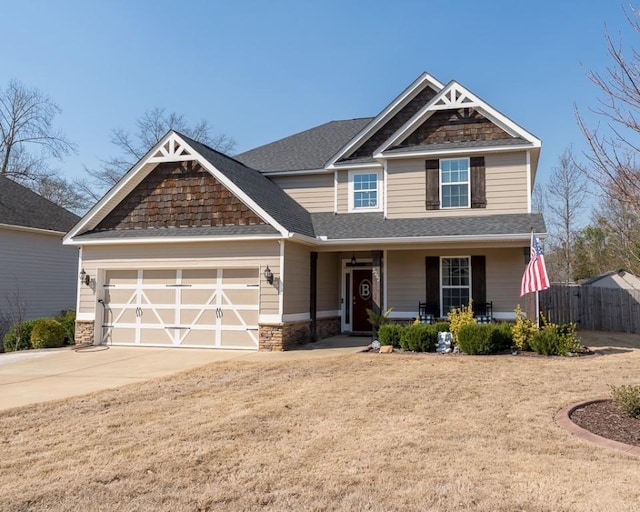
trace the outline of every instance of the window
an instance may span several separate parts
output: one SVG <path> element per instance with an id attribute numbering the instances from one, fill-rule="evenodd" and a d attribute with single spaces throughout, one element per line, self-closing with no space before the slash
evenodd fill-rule
<path id="1" fill-rule="evenodd" d="M 453 308 L 458 308 L 469 303 L 470 295 L 470 257 L 455 257 L 451 258 L 441 258 L 442 294 L 442 314 L 445 315 Z"/>
<path id="2" fill-rule="evenodd" d="M 350 172 L 349 177 L 349 187 L 350 191 L 349 206 L 349 211 L 362 210 L 379 210 L 381 206 L 380 196 L 378 182 L 379 184 L 379 173 L 375 172 Z"/>
<path id="3" fill-rule="evenodd" d="M 443 208 L 469 208 L 470 191 L 469 166 L 469 158 L 463 158 L 461 159 L 444 159 L 440 160 L 440 170 L 441 196 L 440 203 Z"/>

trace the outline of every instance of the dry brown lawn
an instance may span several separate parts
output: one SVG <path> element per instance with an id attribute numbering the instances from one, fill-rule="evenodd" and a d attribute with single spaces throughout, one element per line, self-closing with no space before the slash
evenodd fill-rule
<path id="1" fill-rule="evenodd" d="M 608 395 L 608 384 L 640 383 L 640 341 L 637 336 L 588 335 L 587 341 L 607 354 L 576 359 L 499 356 L 493 357 L 357 354 L 346 357 L 281 363 L 220 363 L 168 378 L 58 402 L 0 412 L 0 510 L 5 511 L 225 511 L 248 510 L 318 511 L 322 510 L 375 511 L 640 511 L 640 459 L 600 448 L 574 437 L 554 424 L 553 415 L 567 403 Z"/>

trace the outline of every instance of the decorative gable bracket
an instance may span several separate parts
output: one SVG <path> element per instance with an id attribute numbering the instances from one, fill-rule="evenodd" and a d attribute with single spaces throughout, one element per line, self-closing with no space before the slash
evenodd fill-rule
<path id="1" fill-rule="evenodd" d="M 465 89 L 454 83 L 448 89 L 444 91 L 440 98 L 434 98 L 434 103 L 430 106 L 430 110 L 443 110 L 476 107 L 480 106 L 478 102 L 472 97 L 468 93 Z"/>
<path id="2" fill-rule="evenodd" d="M 148 160 L 149 163 L 163 163 L 168 162 L 189 161 L 196 160 L 196 156 L 179 140 L 174 136 L 170 136 L 166 142 L 158 148 L 158 149 Z"/>

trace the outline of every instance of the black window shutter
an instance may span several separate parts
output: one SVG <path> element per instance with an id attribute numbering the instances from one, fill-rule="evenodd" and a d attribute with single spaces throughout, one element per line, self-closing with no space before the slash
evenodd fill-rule
<path id="1" fill-rule="evenodd" d="M 425 258 L 426 274 L 426 290 L 425 301 L 427 305 L 427 312 L 435 315 L 436 317 L 440 315 L 440 261 L 439 257 L 433 257 L 427 256 Z"/>
<path id="2" fill-rule="evenodd" d="M 439 162 L 438 158 L 433 160 L 426 160 L 425 164 L 426 172 L 426 210 L 435 210 L 440 208 L 439 177 Z"/>
<path id="3" fill-rule="evenodd" d="M 485 256 L 471 256 L 472 292 L 472 298 L 474 305 L 474 310 L 482 304 L 483 306 L 477 310 L 484 310 L 484 305 L 487 301 L 486 286 L 486 260 Z"/>
<path id="4" fill-rule="evenodd" d="M 471 208 L 486 208 L 487 204 L 486 195 L 486 178 L 485 161 L 484 157 L 470 157 L 471 179 Z"/>

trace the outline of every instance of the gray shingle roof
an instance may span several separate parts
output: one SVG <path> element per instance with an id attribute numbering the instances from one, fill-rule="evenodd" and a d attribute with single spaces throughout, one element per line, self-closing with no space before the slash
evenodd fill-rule
<path id="1" fill-rule="evenodd" d="M 269 225 L 245 225 L 243 226 L 221 226 L 199 227 L 161 228 L 149 228 L 126 230 L 108 230 L 84 233 L 75 237 L 78 240 L 119 239 L 146 238 L 189 237 L 212 236 L 250 235 L 263 234 L 279 234 L 277 230 Z"/>
<path id="2" fill-rule="evenodd" d="M 465 236 L 480 235 L 505 235 L 529 233 L 532 227 L 536 233 L 546 233 L 546 228 L 542 214 L 519 214 L 485 215 L 474 217 L 434 217 L 402 219 L 384 219 L 382 213 L 357 213 L 349 214 L 311 213 L 316 236 L 325 236 L 329 239 L 357 239 L 380 238 L 417 237 Z"/>
<path id="3" fill-rule="evenodd" d="M 27 188 L 3 176 L 0 176 L 0 224 L 4 224 L 63 232 L 67 232 L 80 220 L 78 216 L 39 195 Z"/>
<path id="4" fill-rule="evenodd" d="M 296 170 L 323 169 L 328 160 L 332 157 L 373 119 L 371 118 L 361 118 L 348 120 L 332 121 L 234 156 L 237 160 L 252 168 L 265 172 L 270 172 Z"/>
<path id="5" fill-rule="evenodd" d="M 207 160 L 243 191 L 277 222 L 289 231 L 313 237 L 313 227 L 309 212 L 293 199 L 281 188 L 258 171 L 247 166 L 240 162 L 217 151 L 182 134 L 178 134 L 183 138 L 203 157 Z"/>

